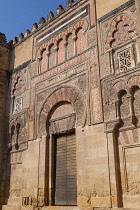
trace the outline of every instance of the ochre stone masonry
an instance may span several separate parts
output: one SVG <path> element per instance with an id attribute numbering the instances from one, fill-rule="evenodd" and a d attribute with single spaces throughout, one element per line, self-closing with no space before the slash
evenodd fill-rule
<path id="1" fill-rule="evenodd" d="M 8 43 L 4 34 L 0 33 L 0 143 L 0 210 L 7 210 L 114 210 L 133 210 L 140 209 L 140 78 L 140 0 L 68 0 L 64 9 L 60 4 L 57 8 L 56 14 L 49 12 L 46 19 L 42 17 L 38 24 L 34 23 L 31 30 L 26 30 L 25 34 L 21 34 Z"/>

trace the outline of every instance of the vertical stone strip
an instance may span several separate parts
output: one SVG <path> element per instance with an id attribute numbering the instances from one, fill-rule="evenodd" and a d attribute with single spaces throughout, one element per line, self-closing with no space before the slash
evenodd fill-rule
<path id="1" fill-rule="evenodd" d="M 9 53 L 10 51 L 7 43 L 6 42 L 6 38 L 4 34 L 0 33 L 0 178 L 1 176 L 0 183 L 0 205 L 3 203 L 4 199 L 4 195 L 5 189 L 4 182 L 6 175 L 6 171 L 4 167 L 4 161 L 9 161 L 7 155 L 5 157 L 4 154 L 3 145 L 7 146 L 8 142 L 6 140 L 9 138 L 5 138 L 4 140 L 4 134 L 6 130 L 5 124 L 6 124 L 5 118 L 6 110 L 7 107 L 6 104 L 7 91 L 7 81 L 6 83 L 7 76 L 7 72 L 5 71 L 9 70 Z M 3 163 L 2 160 L 2 158 L 3 159 Z M 9 114 L 8 112 L 7 114 Z M 3 155 L 3 158 L 2 157 Z"/>
<path id="2" fill-rule="evenodd" d="M 139 0 L 135 0 L 136 7 L 137 11 L 137 23 L 139 30 L 140 28 L 140 1 Z"/>
<path id="3" fill-rule="evenodd" d="M 35 101 L 35 87 L 31 86 L 34 84 L 31 84 L 30 96 L 30 100 L 29 115 L 29 140 L 33 140 L 34 138 L 34 129 L 35 115 L 35 103 L 34 105 Z"/>
<path id="4" fill-rule="evenodd" d="M 99 67 L 97 53 L 97 48 L 96 48 L 91 52 L 90 59 L 90 68 L 91 66 L 90 75 L 90 90 L 91 94 L 90 98 L 91 102 L 91 108 L 92 116 L 91 118 L 92 124 L 101 122 L 103 117 L 102 115 L 101 94 L 99 78 Z"/>

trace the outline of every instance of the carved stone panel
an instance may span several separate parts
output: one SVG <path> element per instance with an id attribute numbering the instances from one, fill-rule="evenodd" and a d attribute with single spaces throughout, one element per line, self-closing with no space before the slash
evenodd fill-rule
<path id="1" fill-rule="evenodd" d="M 27 149 L 28 135 L 28 121 L 27 123 L 28 117 L 28 112 L 27 110 L 25 111 L 19 115 L 12 116 L 10 120 L 9 135 L 9 149 L 13 151 L 19 151 L 25 149 Z"/>
<path id="2" fill-rule="evenodd" d="M 52 112 L 50 120 L 49 119 L 50 124 L 49 129 L 50 129 L 50 133 L 55 134 L 63 133 L 73 130 L 75 127 L 76 117 L 75 112 L 73 108 L 70 103 L 65 102 L 61 102 L 63 103 L 58 104 L 58 106 L 56 106 Z"/>

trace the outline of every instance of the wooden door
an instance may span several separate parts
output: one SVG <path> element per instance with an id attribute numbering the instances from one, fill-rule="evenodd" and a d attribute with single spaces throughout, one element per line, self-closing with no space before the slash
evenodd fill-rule
<path id="1" fill-rule="evenodd" d="M 55 154 L 55 205 L 76 205 L 77 203 L 77 179 L 76 160 L 76 145 L 75 134 L 73 133 L 71 134 L 67 134 L 58 136 L 57 135 L 55 140 L 56 145 Z"/>

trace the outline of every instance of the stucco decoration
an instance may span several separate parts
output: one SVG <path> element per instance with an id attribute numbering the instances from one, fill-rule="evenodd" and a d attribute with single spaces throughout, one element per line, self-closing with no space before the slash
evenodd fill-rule
<path id="1" fill-rule="evenodd" d="M 48 117 L 49 117 L 50 113 L 54 106 L 61 102 L 69 102 L 72 106 L 76 114 L 76 126 L 83 126 L 85 125 L 86 117 L 86 106 L 85 99 L 83 95 L 79 90 L 74 87 L 65 86 L 57 89 L 50 94 L 44 102 L 39 115 L 38 122 L 38 137 L 44 135 L 46 135 L 46 129 L 47 125 L 46 125 Z"/>
<path id="2" fill-rule="evenodd" d="M 136 25 L 129 15 L 125 14 L 121 14 L 114 18 L 112 22 L 111 23 L 110 28 L 107 34 L 106 43 L 105 49 L 107 50 L 111 50 L 110 49 L 124 43 L 125 42 L 137 36 L 138 35 L 138 31 Z"/>

